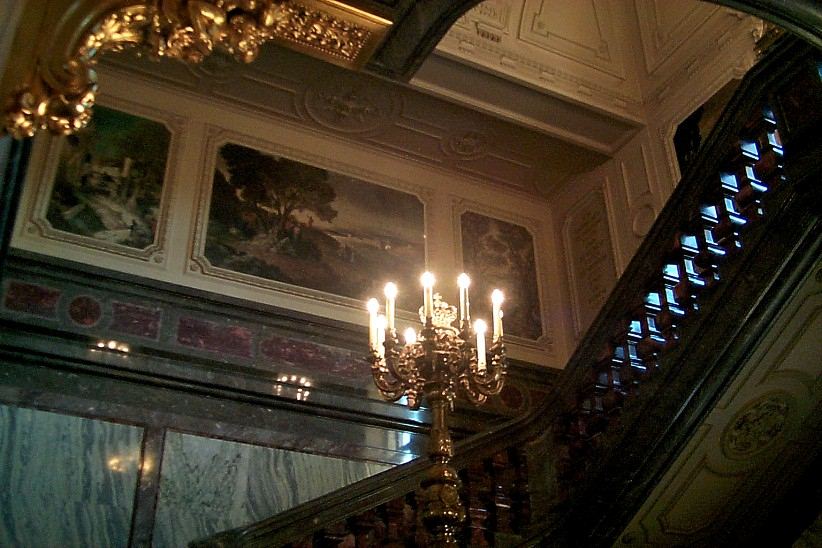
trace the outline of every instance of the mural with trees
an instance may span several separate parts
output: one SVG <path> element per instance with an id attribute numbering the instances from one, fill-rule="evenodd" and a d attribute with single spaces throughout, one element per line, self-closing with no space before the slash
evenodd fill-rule
<path id="1" fill-rule="evenodd" d="M 472 275 L 472 314 L 490 319 L 490 294 L 494 288 L 500 288 L 505 293 L 504 318 L 506 334 L 536 341 L 543 333 L 533 238 L 530 232 L 524 227 L 469 211 L 460 216 L 462 243 L 463 268 Z"/>
<path id="2" fill-rule="evenodd" d="M 171 135 L 168 129 L 161 123 L 114 109 L 98 106 L 88 127 L 74 135 L 64 138 L 46 212 L 46 218 L 54 229 L 142 250 L 153 243 L 156 235 Z"/>
<path id="3" fill-rule="evenodd" d="M 220 147 L 214 172 L 204 255 L 213 266 L 258 277 L 361 300 L 371 294 L 379 294 L 386 280 L 392 279 L 409 287 L 417 287 L 416 278 L 424 263 L 424 209 L 422 203 L 413 195 L 314 166 L 233 143 L 227 143 Z"/>

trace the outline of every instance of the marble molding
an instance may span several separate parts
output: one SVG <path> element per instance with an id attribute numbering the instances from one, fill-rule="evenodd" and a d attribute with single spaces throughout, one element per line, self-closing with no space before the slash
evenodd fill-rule
<path id="1" fill-rule="evenodd" d="M 55 280 L 21 279 L 11 278 L 4 283 L 0 303 L 0 318 L 11 318 L 37 324 L 44 320 L 50 325 L 58 324 L 59 329 L 104 342 L 114 338 L 131 346 L 133 352 L 142 347 L 154 347 L 177 355 L 182 351 L 188 356 L 196 353 L 205 357 L 233 363 L 239 367 L 252 366 L 268 378 L 273 373 L 278 382 L 267 381 L 266 390 L 283 397 L 295 398 L 299 386 L 280 381 L 282 376 L 308 379 L 313 382 L 369 390 L 372 385 L 363 353 L 340 347 L 288 336 L 260 322 L 258 316 L 250 315 L 238 320 L 226 320 L 205 308 L 193 313 L 165 301 L 142 297 L 133 298 L 92 287 Z M 521 413 L 535 400 L 524 398 L 512 380 L 502 397 L 492 399 L 487 409 L 499 414 L 508 415 Z M 217 382 L 211 376 L 209 382 Z"/>
<path id="2" fill-rule="evenodd" d="M 152 345 L 176 353 L 182 350 L 199 353 L 206 357 L 238 360 L 243 365 L 253 365 L 268 372 L 294 371 L 333 378 L 336 383 L 358 388 L 370 385 L 368 371 L 360 355 L 353 351 L 281 335 L 251 320 L 242 322 L 227 321 L 215 315 L 203 317 L 204 313 L 192 314 L 168 303 L 146 299 L 135 302 L 125 302 L 120 295 L 109 295 L 97 289 L 58 282 L 57 287 L 31 281 L 11 279 L 4 284 L 0 312 L 0 317 L 56 320 L 62 329 L 104 340 L 114 337 L 134 345 Z"/>
<path id="3" fill-rule="evenodd" d="M 0 546 L 52 547 L 127 546 L 141 452 L 142 428 L 23 408 L 0 406 L 0 486 L 0 506 L 3 510 L 0 522 Z"/>
<path id="4" fill-rule="evenodd" d="M 167 432 L 153 542 L 155 548 L 186 546 L 191 541 L 209 536 L 218 532 L 259 521 L 317 497 L 388 469 L 388 465 L 334 458 L 213 439 L 173 432 Z"/>

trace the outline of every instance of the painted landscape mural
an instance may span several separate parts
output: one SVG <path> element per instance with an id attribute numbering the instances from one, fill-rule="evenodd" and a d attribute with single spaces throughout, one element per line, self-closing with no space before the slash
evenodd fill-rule
<path id="1" fill-rule="evenodd" d="M 494 288 L 500 288 L 505 293 L 505 302 L 503 306 L 505 334 L 532 340 L 536 340 L 543 334 L 534 250 L 534 243 L 531 234 L 523 227 L 472 212 L 466 212 L 460 215 L 464 271 L 470 274 L 472 280 L 471 295 L 472 316 L 488 320 L 491 316 L 490 295 Z"/>
<path id="2" fill-rule="evenodd" d="M 214 175 L 204 255 L 213 266 L 293 285 L 357 299 L 382 295 L 382 287 L 388 279 L 395 281 L 403 288 L 417 288 L 419 275 L 425 264 L 424 207 L 416 196 L 293 160 L 228 142 L 219 149 Z M 415 310 L 419 299 L 416 291 L 406 291 L 400 294 L 397 305 L 407 310 Z"/>
<path id="3" fill-rule="evenodd" d="M 53 228 L 65 232 L 138 249 L 144 249 L 155 241 L 171 134 L 163 124 L 124 112 L 98 105 L 89 126 L 64 140 L 45 217 Z"/>

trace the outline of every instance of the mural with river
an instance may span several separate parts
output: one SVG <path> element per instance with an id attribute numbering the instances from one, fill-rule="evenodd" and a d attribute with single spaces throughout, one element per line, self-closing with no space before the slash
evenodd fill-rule
<path id="1" fill-rule="evenodd" d="M 228 143 L 219 148 L 213 179 L 204 255 L 213 266 L 262 278 L 361 300 L 371 296 L 380 297 L 385 281 L 394 280 L 401 288 L 398 306 L 413 311 L 419 306 L 418 279 L 425 264 L 424 207 L 417 196 L 357 178 L 237 144 Z"/>

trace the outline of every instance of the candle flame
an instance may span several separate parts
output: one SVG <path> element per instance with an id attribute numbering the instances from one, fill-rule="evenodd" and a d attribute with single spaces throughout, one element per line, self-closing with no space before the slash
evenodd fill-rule
<path id="1" fill-rule="evenodd" d="M 491 295 L 492 303 L 496 305 L 501 305 L 504 300 L 504 295 L 502 291 L 498 289 L 495 289 L 492 293 Z"/>
<path id="2" fill-rule="evenodd" d="M 387 298 L 391 299 L 395 299 L 398 293 L 398 289 L 396 284 L 392 282 L 388 282 L 384 288 L 384 293 Z"/>

